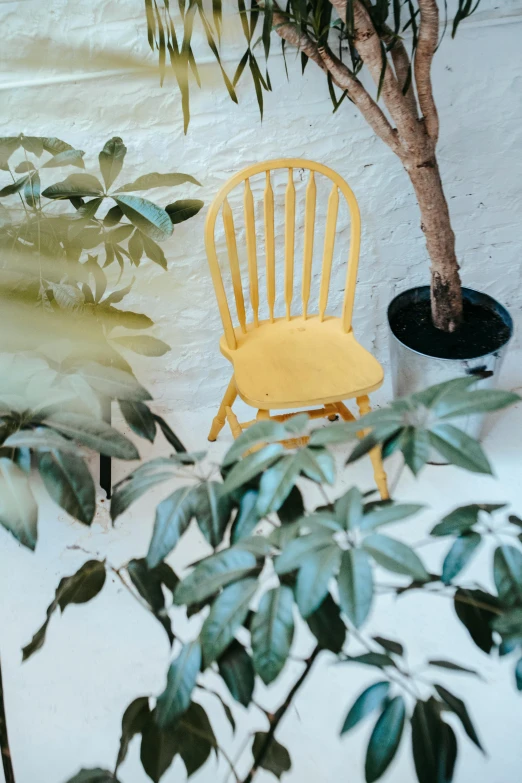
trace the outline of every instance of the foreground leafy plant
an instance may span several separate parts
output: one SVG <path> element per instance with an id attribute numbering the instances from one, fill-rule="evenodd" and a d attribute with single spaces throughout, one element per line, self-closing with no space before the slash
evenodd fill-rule
<path id="1" fill-rule="evenodd" d="M 163 691 L 159 696 L 141 695 L 128 706 L 122 719 L 122 736 L 114 770 L 83 770 L 68 783 L 116 780 L 131 741 L 140 734 L 142 767 L 153 781 L 159 781 L 179 754 L 190 777 L 216 752 L 227 760 L 237 781 L 239 777 L 224 747 L 218 742 L 204 705 L 217 698 L 234 732 L 236 723 L 231 706 L 213 687 L 217 677 L 224 682 L 234 702 L 260 710 L 267 729 L 252 736 L 252 764 L 242 783 L 250 783 L 261 767 L 280 777 L 292 767 L 289 752 L 276 740 L 277 729 L 320 656 L 330 656 L 342 666 L 364 665 L 378 671 L 378 679 L 355 698 L 339 721 L 341 737 L 371 715 L 376 719 L 366 751 L 365 780 L 372 783 L 386 772 L 403 741 L 405 725 L 410 724 L 413 758 L 419 783 L 451 782 L 457 756 L 457 737 L 448 715 L 456 717 L 470 741 L 483 751 L 482 742 L 462 699 L 438 681 L 442 672 L 479 673 L 449 659 L 430 658 L 421 672 L 408 666 L 404 642 L 365 632 L 365 625 L 380 594 L 391 593 L 400 596 L 413 590 L 448 597 L 454 604 L 456 615 L 480 650 L 516 657 L 515 683 L 522 690 L 522 522 L 514 514 L 505 519 L 502 505 L 478 503 L 454 509 L 431 529 L 432 540 L 451 540 L 441 573 L 429 571 L 417 551 L 383 529 L 422 511 L 422 505 L 376 500 L 356 487 L 314 508 L 306 509 L 299 484 L 303 479 L 319 486 L 335 483 L 335 462 L 326 444 L 348 442 L 357 437 L 356 429 L 342 423 L 314 431 L 307 446 L 286 452 L 278 441 L 305 430 L 307 417 L 295 417 L 285 423 L 257 422 L 232 445 L 221 466 L 222 482 L 204 474 L 199 466 L 202 455 L 179 454 L 142 464 L 118 487 L 111 504 L 114 519 L 150 487 L 172 478 L 181 464 L 193 463 L 191 484 L 177 488 L 159 504 L 147 556 L 116 568 L 100 560 L 90 560 L 76 574 L 61 580 L 45 621 L 23 653 L 28 658 L 41 647 L 55 608 L 92 599 L 102 588 L 107 575 L 119 580 L 164 628 L 174 648 Z M 365 417 L 357 428 L 369 431 L 351 453 L 350 463 L 381 443 L 388 454 L 400 449 L 409 468 L 418 473 L 421 460 L 411 458 L 413 442 L 427 432 L 430 445 L 438 446 L 431 433 L 454 443 L 458 435 L 446 429 L 464 410 L 498 410 L 520 399 L 515 394 L 474 391 L 467 380 L 441 385 Z M 213 551 L 181 578 L 165 563 L 194 518 Z M 277 710 L 267 710 L 252 698 L 257 678 L 267 686 L 277 680 L 292 655 L 306 644 L 302 671 Z M 479 545 L 488 540 L 493 544 L 494 593 L 477 588 L 474 582 L 458 581 Z M 441 452 L 461 467 L 487 474 L 492 470 L 477 443 L 467 465 L 461 448 Z M 180 611 L 192 618 L 190 635 L 180 635 L 170 621 Z M 305 623 L 308 642 L 295 643 L 295 628 Z"/>

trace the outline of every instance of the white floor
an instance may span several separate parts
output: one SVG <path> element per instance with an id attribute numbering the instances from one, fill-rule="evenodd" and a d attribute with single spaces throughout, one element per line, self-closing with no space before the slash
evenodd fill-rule
<path id="1" fill-rule="evenodd" d="M 98 515 L 91 529 L 70 520 L 42 496 L 40 538 L 35 555 L 19 547 L 11 537 L 0 532 L 1 583 L 0 650 L 2 657 L 12 751 L 18 783 L 64 783 L 81 767 L 112 767 L 117 751 L 122 711 L 135 696 L 161 691 L 170 654 L 163 629 L 114 582 L 106 585 L 101 595 L 85 606 L 69 608 L 51 621 L 44 648 L 22 666 L 20 651 L 43 620 L 59 579 L 77 569 L 89 556 L 105 558 L 115 566 L 145 553 L 150 535 L 155 503 L 169 492 L 168 487 L 139 501 L 112 529 L 102 497 Z M 442 671 L 438 680 L 464 698 L 489 755 L 485 757 L 458 731 L 460 751 L 455 783 L 516 783 L 522 764 L 522 698 L 513 687 L 513 662 L 486 657 L 471 643 L 447 599 L 411 593 L 399 599 L 382 598 L 373 611 L 367 631 L 400 639 L 407 646 L 409 663 L 415 668 L 431 657 L 445 657 L 483 671 L 485 681 Z M 365 724 L 341 741 L 337 733 L 349 705 L 366 684 L 379 678 L 362 666 L 333 665 L 333 658 L 325 654 L 276 735 L 291 751 L 294 769 L 283 779 L 291 783 L 363 783 L 364 751 L 371 725 Z M 495 477 L 474 476 L 450 467 L 428 467 L 417 481 L 403 473 L 395 497 L 424 502 L 430 509 L 416 520 L 395 527 L 394 534 L 410 542 L 422 541 L 435 521 L 456 506 L 471 502 L 507 502 L 516 513 L 522 513 L 522 460 L 520 456 L 521 404 L 497 418 L 484 443 L 495 469 Z M 214 411 L 206 410 L 191 414 L 171 412 L 167 419 L 190 449 L 209 448 L 209 461 L 217 460 L 232 439 L 226 430 L 216 444 L 206 444 L 206 434 Z M 238 725 L 235 738 L 216 701 L 206 701 L 219 740 L 235 759 L 249 731 L 265 727 L 257 709 L 234 708 Z M 388 783 L 413 783 L 415 778 L 408 737 L 384 779 Z M 301 671 L 300 663 L 295 662 L 272 688 L 258 691 L 257 700 L 269 708 L 279 705 L 286 687 Z M 367 490 L 373 482 L 368 460 L 342 472 L 336 494 L 353 483 Z M 139 763 L 139 743 L 136 739 L 120 772 L 121 783 L 144 783 L 148 780 Z M 180 547 L 172 563 L 180 567 L 207 551 L 195 532 Z M 197 783 L 224 783 L 229 780 L 225 766 L 211 759 L 193 779 Z M 506 388 L 522 388 L 521 355 L 513 353 L 508 359 L 501 384 Z M 466 577 L 489 584 L 488 555 L 484 550 Z M 432 544 L 422 550 L 429 566 L 438 567 L 447 545 Z M 163 779 L 164 783 L 178 783 L 186 779 L 179 759 Z M 304 629 L 296 642 L 296 654 L 306 654 L 311 642 Z M 266 783 L 275 778 L 261 771 L 255 781 Z M 243 775 L 248 764 L 247 752 L 238 766 Z M 129 469 L 121 464 L 115 467 L 116 478 Z M 158 443 L 152 453 L 165 451 Z"/>

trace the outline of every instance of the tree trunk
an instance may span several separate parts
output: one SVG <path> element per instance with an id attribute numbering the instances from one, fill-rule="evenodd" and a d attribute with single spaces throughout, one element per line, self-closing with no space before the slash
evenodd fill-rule
<path id="1" fill-rule="evenodd" d="M 429 159 L 421 163 L 405 161 L 405 167 L 413 185 L 421 213 L 421 227 L 425 235 L 428 253 L 431 260 L 431 307 L 433 323 L 437 328 L 446 332 L 454 332 L 462 321 L 462 298 L 461 283 L 455 249 L 455 237 L 451 224 L 447 201 L 443 189 L 436 157 L 432 155 Z"/>

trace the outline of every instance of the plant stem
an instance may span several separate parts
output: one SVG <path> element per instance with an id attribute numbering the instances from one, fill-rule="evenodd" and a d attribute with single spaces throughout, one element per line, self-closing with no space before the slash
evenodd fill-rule
<path id="1" fill-rule="evenodd" d="M 0 662 L 0 750 L 1 752 L 5 783 L 15 783 L 15 779 L 9 743 L 5 708 L 2 676 L 1 661 Z"/>
<path id="2" fill-rule="evenodd" d="M 268 752 L 275 733 L 281 721 L 291 704 L 296 694 L 306 679 L 320 651 L 320 647 L 316 646 L 309 658 L 307 659 L 305 668 L 301 675 L 289 692 L 284 702 L 281 706 L 274 714 L 270 720 L 270 727 L 265 740 L 258 754 L 250 771 L 242 783 L 251 783 L 254 777 Z"/>

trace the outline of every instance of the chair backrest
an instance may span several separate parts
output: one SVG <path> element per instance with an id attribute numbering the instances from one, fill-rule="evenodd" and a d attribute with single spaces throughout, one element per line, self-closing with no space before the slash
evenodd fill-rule
<path id="1" fill-rule="evenodd" d="M 254 327 L 259 326 L 259 291 L 254 200 L 249 178 L 264 172 L 266 177 L 264 192 L 264 236 L 267 302 L 270 322 L 274 322 L 274 308 L 276 296 L 276 258 L 274 220 L 274 195 L 270 173 L 277 169 L 288 169 L 288 179 L 285 194 L 284 277 L 284 297 L 287 320 L 293 316 L 291 310 L 294 284 L 296 194 L 294 182 L 294 170 L 308 170 L 309 175 L 305 198 L 302 281 L 301 289 L 302 315 L 307 319 L 311 284 L 317 195 L 316 174 L 326 177 L 332 184 L 327 206 L 319 299 L 319 318 L 323 321 L 327 307 L 339 207 L 339 191 L 344 197 L 349 208 L 351 233 L 342 316 L 343 329 L 350 332 L 357 275 L 361 229 L 359 208 L 353 192 L 341 176 L 325 165 L 302 159 L 280 159 L 260 163 L 246 168 L 236 174 L 221 188 L 209 209 L 205 226 L 205 242 L 211 273 L 228 347 L 235 350 L 237 342 L 218 259 L 215 238 L 216 219 L 221 210 L 237 316 L 242 332 L 246 332 L 246 315 L 233 214 L 228 198 L 232 190 L 244 183 L 243 207 L 248 267 L 248 287 Z"/>

